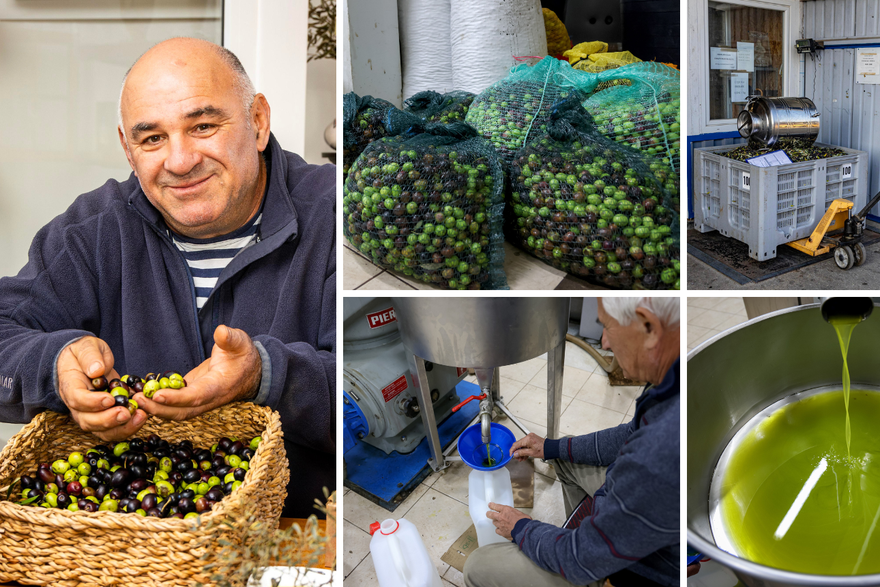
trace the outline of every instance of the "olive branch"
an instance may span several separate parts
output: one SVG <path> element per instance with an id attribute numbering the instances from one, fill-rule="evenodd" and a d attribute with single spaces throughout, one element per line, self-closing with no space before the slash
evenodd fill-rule
<path id="1" fill-rule="evenodd" d="M 309 21 L 308 42 L 310 50 L 308 60 L 328 58 L 326 59 L 336 59 L 336 0 L 313 0 L 310 5 L 309 14 Z"/>

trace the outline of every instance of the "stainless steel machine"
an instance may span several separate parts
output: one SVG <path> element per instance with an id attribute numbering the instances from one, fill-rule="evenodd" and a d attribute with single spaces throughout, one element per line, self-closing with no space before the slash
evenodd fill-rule
<path id="1" fill-rule="evenodd" d="M 343 386 L 344 453 L 361 440 L 389 454 L 394 451 L 404 454 L 411 452 L 425 436 L 422 412 L 427 411 L 440 421 L 447 417 L 459 400 L 455 387 L 466 375 L 466 369 L 440 364 L 426 364 L 426 397 L 420 396 L 417 382 L 410 367 L 410 355 L 403 346 L 394 307 L 389 298 L 345 298 L 343 306 Z M 431 409 L 423 410 L 426 405 Z"/>
<path id="2" fill-rule="evenodd" d="M 814 143 L 819 133 L 820 121 L 820 114 L 814 103 L 808 98 L 783 97 L 771 98 L 760 96 L 749 96 L 746 106 L 737 116 L 737 126 L 740 136 L 770 147 L 783 139 L 800 139 L 810 144 Z"/>
<path id="3" fill-rule="evenodd" d="M 500 388 L 499 367 L 518 363 L 548 353 L 547 366 L 547 437 L 557 437 L 561 410 L 565 339 L 569 316 L 570 298 L 469 298 L 448 296 L 443 298 L 409 297 L 392 298 L 399 325 L 401 340 L 410 357 L 412 372 L 416 374 L 418 392 L 423 405 L 428 405 L 432 386 L 428 365 L 458 365 L 474 368 L 482 394 L 475 397 L 481 400 L 479 415 L 484 444 L 491 439 L 490 423 L 496 407 L 506 414 L 525 434 L 529 432 L 504 404 Z M 456 448 L 453 442 L 444 453 L 437 433 L 438 413 L 434 410 L 422 410 L 423 425 L 430 444 L 430 465 L 437 472 L 460 458 L 447 456 Z"/>

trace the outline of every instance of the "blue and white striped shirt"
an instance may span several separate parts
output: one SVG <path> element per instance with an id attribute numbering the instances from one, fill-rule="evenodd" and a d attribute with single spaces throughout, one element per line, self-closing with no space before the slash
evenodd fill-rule
<path id="1" fill-rule="evenodd" d="M 213 290 L 220 275 L 223 270 L 239 252 L 258 239 L 258 230 L 263 212 L 261 212 L 245 225 L 232 233 L 211 239 L 191 239 L 177 234 L 171 233 L 172 240 L 185 259 L 190 268 L 196 297 L 197 308 L 201 310 Z"/>

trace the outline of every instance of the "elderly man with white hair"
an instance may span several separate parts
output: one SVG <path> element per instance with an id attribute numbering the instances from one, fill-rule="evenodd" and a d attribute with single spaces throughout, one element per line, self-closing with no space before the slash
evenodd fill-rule
<path id="1" fill-rule="evenodd" d="M 617 297 L 598 300 L 598 318 L 603 326 L 602 347 L 613 351 L 627 378 L 649 382 L 636 403 L 634 419 L 616 427 L 580 436 L 552 440 L 529 434 L 511 446 L 512 455 L 519 460 L 531 457 L 552 461 L 563 490 L 564 507 L 569 518 L 563 529 L 534 519 L 511 507 L 491 503 L 486 516 L 494 520 L 497 533 L 513 542 L 483 546 L 470 555 L 463 571 L 467 587 L 584 585 L 608 578 L 613 587 L 679 585 L 679 504 L 680 438 L 679 356 L 680 352 L 679 297 Z"/>

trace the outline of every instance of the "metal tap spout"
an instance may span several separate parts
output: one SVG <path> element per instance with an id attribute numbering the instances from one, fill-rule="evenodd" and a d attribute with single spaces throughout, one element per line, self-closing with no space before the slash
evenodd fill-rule
<path id="1" fill-rule="evenodd" d="M 481 401 L 479 417 L 480 417 L 482 441 L 485 444 L 489 444 L 491 440 L 491 417 L 492 405 L 490 399 Z"/>

